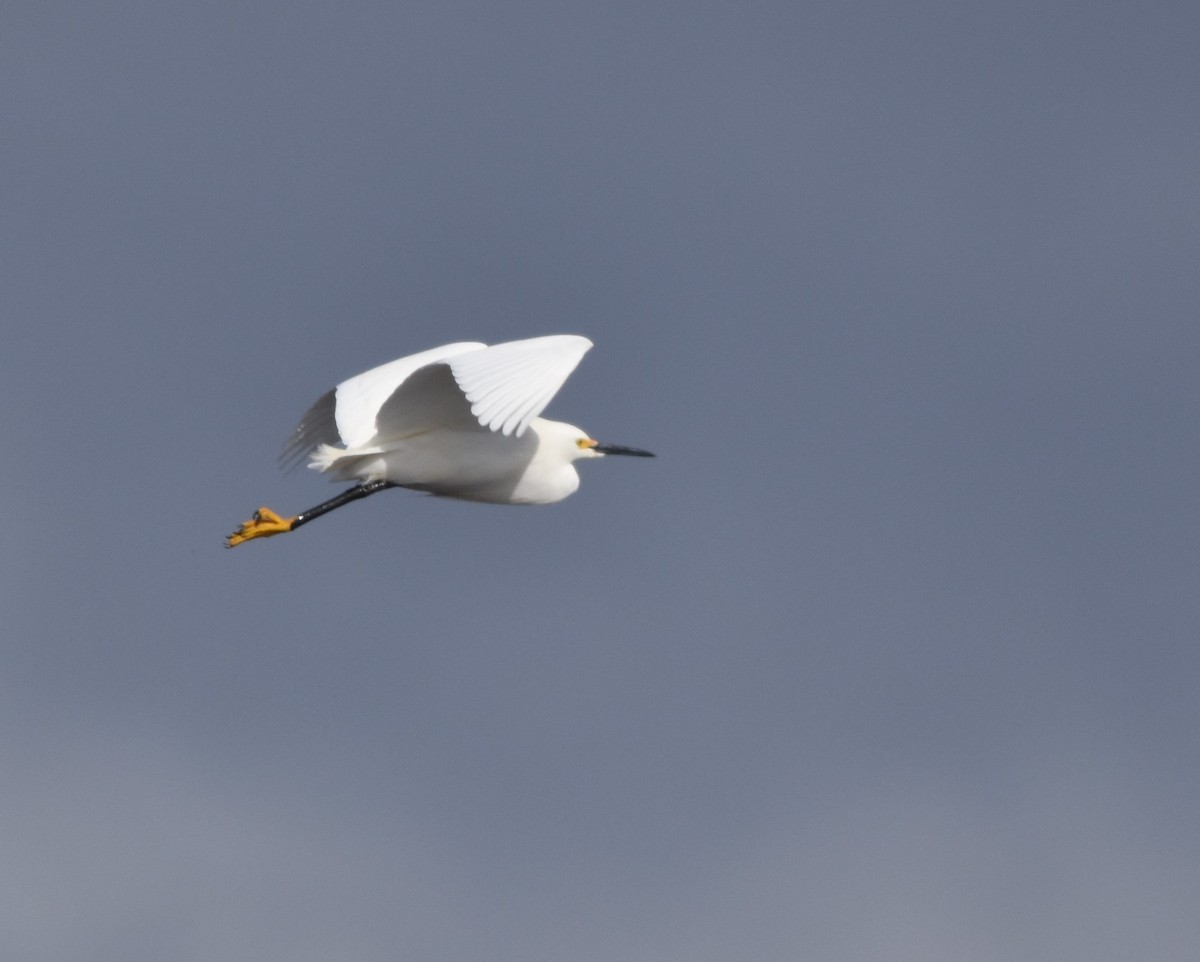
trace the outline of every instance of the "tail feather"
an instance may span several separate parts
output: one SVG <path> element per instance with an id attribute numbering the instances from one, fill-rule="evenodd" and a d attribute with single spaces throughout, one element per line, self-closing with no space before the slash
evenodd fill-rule
<path id="1" fill-rule="evenodd" d="M 322 443 L 310 451 L 308 469 L 323 472 L 330 471 L 338 461 L 347 455 L 347 449 L 336 447 L 326 443 Z"/>
<path id="2" fill-rule="evenodd" d="M 385 478 L 387 470 L 386 462 L 379 456 L 385 452 L 380 446 L 371 445 L 349 448 L 341 448 L 327 444 L 321 444 L 311 452 L 308 467 L 312 470 L 330 474 L 333 480 L 354 480 L 367 481 Z"/>

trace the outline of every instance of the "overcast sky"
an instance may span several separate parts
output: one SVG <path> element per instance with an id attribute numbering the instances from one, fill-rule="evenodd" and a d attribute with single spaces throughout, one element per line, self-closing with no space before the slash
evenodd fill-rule
<path id="1" fill-rule="evenodd" d="M 0 612 L 0 947 L 19 962 L 575 962 L 1193 960 L 1200 937 L 1200 518 L 1197 511 L 1200 335 L 1200 10 L 1193 2 L 530 2 L 7 2 L 0 11 L 0 397 Z M 261 503 L 292 514 L 337 492 L 312 472 L 278 473 L 275 456 L 308 404 L 338 381 L 389 359 L 458 339 L 498 341 L 556 332 L 586 334 L 597 344 L 547 411 L 602 439 L 654 449 L 659 458 L 583 464 L 581 491 L 551 508 L 480 507 L 393 491 L 346 508 L 292 535 L 224 551 L 221 538 Z"/>

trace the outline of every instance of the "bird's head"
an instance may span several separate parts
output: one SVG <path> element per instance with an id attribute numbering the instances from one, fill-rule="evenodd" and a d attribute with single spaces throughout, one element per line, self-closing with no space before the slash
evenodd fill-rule
<path id="1" fill-rule="evenodd" d="M 539 425 L 539 433 L 543 435 L 550 434 L 554 445 L 570 461 L 602 457 L 606 455 L 623 455 L 643 457 L 654 457 L 654 453 L 638 448 L 597 441 L 577 427 L 559 422 L 542 422 L 547 426 L 554 425 L 549 431 Z"/>
<path id="2" fill-rule="evenodd" d="M 654 451 L 645 451 L 638 447 L 632 447 L 622 444 L 610 444 L 590 438 L 578 428 L 573 428 L 575 433 L 570 442 L 575 445 L 576 452 L 575 459 L 586 458 L 598 458 L 607 455 L 630 455 L 631 457 L 650 458 L 654 457 Z"/>
<path id="3" fill-rule="evenodd" d="M 606 455 L 622 455 L 642 457 L 655 457 L 654 453 L 639 448 L 597 441 L 585 436 L 576 440 L 576 444 L 580 451 L 579 457 L 602 457 Z"/>

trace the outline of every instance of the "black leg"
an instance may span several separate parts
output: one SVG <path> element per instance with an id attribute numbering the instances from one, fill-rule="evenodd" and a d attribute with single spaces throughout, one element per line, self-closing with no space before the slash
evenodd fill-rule
<path id="1" fill-rule="evenodd" d="M 384 480 L 376 480 L 368 482 L 361 483 L 343 492 L 331 499 L 296 515 L 292 522 L 290 530 L 294 530 L 306 523 L 352 501 L 357 500 L 386 489 L 400 486 L 392 482 Z"/>

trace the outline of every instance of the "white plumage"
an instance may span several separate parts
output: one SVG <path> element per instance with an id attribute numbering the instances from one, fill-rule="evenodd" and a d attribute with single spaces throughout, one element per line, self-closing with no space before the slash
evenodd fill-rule
<path id="1" fill-rule="evenodd" d="M 360 484 L 332 500 L 286 520 L 264 508 L 227 539 L 227 545 L 291 530 L 345 503 L 389 487 L 405 487 L 445 497 L 497 503 L 549 504 L 567 497 L 579 487 L 574 461 L 611 454 L 653 456 L 641 449 L 598 443 L 577 427 L 539 417 L 593 343 L 578 335 L 553 335 L 489 346 L 476 342 L 458 342 L 392 361 L 346 380 L 320 398 L 305 415 L 284 448 L 280 461 L 293 465 L 308 457 L 309 466 L 339 480 L 357 480 Z"/>

